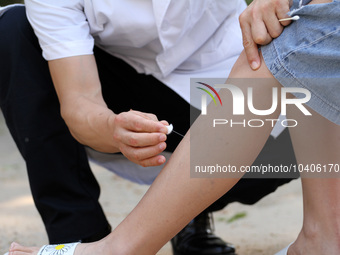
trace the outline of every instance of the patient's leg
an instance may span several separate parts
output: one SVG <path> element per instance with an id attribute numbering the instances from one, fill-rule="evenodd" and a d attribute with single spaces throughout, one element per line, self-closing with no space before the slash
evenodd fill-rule
<path id="1" fill-rule="evenodd" d="M 205 144 L 197 150 L 193 148 L 191 161 L 207 158 L 212 159 L 213 162 L 233 165 L 238 168 L 242 165 L 251 165 L 260 151 L 271 131 L 271 125 L 266 125 L 261 128 L 241 128 L 237 127 L 228 129 L 222 128 L 216 128 L 214 134 L 207 132 L 207 127 L 212 123 L 205 123 L 203 118 L 199 117 L 172 156 L 168 163 L 139 204 L 127 218 L 121 223 L 107 240 L 111 245 L 111 250 L 122 244 L 128 244 L 128 250 L 124 250 L 123 254 L 154 254 L 192 219 L 205 208 L 225 193 L 237 182 L 241 175 L 218 179 L 190 178 L 189 168 L 190 164 L 189 158 L 190 152 L 190 137 L 197 144 Z M 259 109 L 269 109 L 272 103 L 271 87 L 281 87 L 274 79 L 269 79 L 265 82 L 259 79 L 239 80 L 233 80 L 244 92 L 248 86 L 256 87 L 255 92 Z M 249 68 L 244 54 L 242 54 L 229 77 L 236 78 L 244 77 L 255 78 L 273 78 L 264 64 L 256 73 Z M 277 118 L 279 110 L 269 116 L 254 116 L 248 112 L 242 117 L 233 116 L 231 110 L 232 101 L 228 92 L 220 92 L 223 103 L 229 103 L 229 107 L 223 107 L 223 114 L 211 106 L 207 107 L 209 114 L 220 116 L 224 115 L 226 119 L 251 118 L 261 119 Z M 211 142 L 214 137 L 220 138 Z"/>
<path id="2" fill-rule="evenodd" d="M 299 119 L 299 124 L 296 128 L 291 128 L 290 131 L 296 156 L 298 163 L 307 168 L 312 169 L 314 166 L 321 167 L 318 169 L 327 171 L 320 174 L 316 173 L 306 172 L 301 174 L 302 178 L 304 213 L 303 227 L 296 242 L 289 250 L 289 255 L 312 254 L 340 254 L 340 174 L 339 170 L 340 162 L 340 127 L 312 111 L 312 117 L 304 117 L 300 112 L 293 108 L 288 108 L 287 117 L 290 118 Z"/>
<path id="3" fill-rule="evenodd" d="M 207 122 L 205 118 L 201 116 L 197 120 L 190 131 L 184 138 L 167 164 L 138 205 L 130 214 L 108 237 L 97 243 L 80 245 L 76 248 L 76 254 L 110 254 L 114 255 L 127 254 L 135 254 L 144 255 L 154 254 L 192 219 L 212 203 L 228 191 L 239 179 L 242 175 L 238 173 L 227 178 L 190 178 L 190 141 L 202 146 L 192 148 L 191 161 L 200 164 L 204 164 L 206 159 L 216 163 L 235 166 L 238 170 L 242 165 L 251 165 L 261 150 L 271 131 L 272 125 L 268 121 L 262 128 L 241 127 L 227 128 L 215 128 L 213 132 L 207 132 L 211 124 Z M 257 109 L 269 109 L 272 104 L 272 87 L 281 88 L 280 84 L 273 78 L 264 64 L 258 71 L 252 71 L 248 65 L 245 54 L 242 54 L 232 70 L 230 77 L 233 84 L 238 86 L 246 94 L 247 87 L 254 87 L 254 96 Z M 279 114 L 279 107 L 273 114 L 265 116 L 254 115 L 246 110 L 244 116 L 233 116 L 232 111 L 232 98 L 227 89 L 220 91 L 224 107 L 215 109 L 213 104 L 208 106 L 209 117 L 232 119 L 239 122 L 243 119 L 276 119 Z M 36 249 L 35 251 L 27 254 L 36 254 Z M 238 79 L 247 77 L 252 79 Z M 264 80 L 255 78 L 269 78 Z M 16 249 L 24 249 L 20 247 Z"/>

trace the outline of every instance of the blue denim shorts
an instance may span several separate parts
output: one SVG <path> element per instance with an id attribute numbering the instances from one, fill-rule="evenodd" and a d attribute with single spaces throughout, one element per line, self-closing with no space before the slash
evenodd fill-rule
<path id="1" fill-rule="evenodd" d="M 315 111 L 329 120 L 340 125 L 340 0 L 335 0 L 330 3 L 306 5 L 299 5 L 300 0 L 294 0 L 294 4 L 290 13 L 291 16 L 299 15 L 300 19 L 292 22 L 289 26 L 285 28 L 282 34 L 268 45 L 261 48 L 262 54 L 267 66 L 275 78 L 285 87 L 296 87 L 308 89 L 311 93 L 311 98 L 307 105 Z M 296 94 L 297 98 L 303 95 Z"/>

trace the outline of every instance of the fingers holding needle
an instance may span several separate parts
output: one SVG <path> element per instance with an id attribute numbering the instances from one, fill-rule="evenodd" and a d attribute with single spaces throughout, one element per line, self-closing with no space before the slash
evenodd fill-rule
<path id="1" fill-rule="evenodd" d="M 183 137 L 185 136 L 177 132 L 173 129 L 173 125 L 171 124 L 168 126 L 166 126 L 168 130 L 167 135 L 168 133 L 168 135 L 172 133 L 172 132 L 182 137 Z"/>

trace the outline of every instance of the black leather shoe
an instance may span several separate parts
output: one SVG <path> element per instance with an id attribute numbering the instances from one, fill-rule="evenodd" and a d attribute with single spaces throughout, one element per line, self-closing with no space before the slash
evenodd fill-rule
<path id="1" fill-rule="evenodd" d="M 213 227 L 214 227 L 212 215 L 211 213 L 204 212 L 199 215 L 193 220 L 171 240 L 174 255 L 236 255 L 234 246 L 224 241 L 212 233 L 214 232 Z"/>

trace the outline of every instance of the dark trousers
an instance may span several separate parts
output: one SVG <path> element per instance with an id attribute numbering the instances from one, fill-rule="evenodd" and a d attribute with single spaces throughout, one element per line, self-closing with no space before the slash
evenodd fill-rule
<path id="1" fill-rule="evenodd" d="M 42 53 L 37 40 L 26 18 L 24 7 L 15 7 L 4 14 L 0 19 L 0 105 L 6 120 L 7 125 L 16 144 L 26 162 L 30 185 L 35 204 L 43 220 L 51 243 L 60 243 L 81 240 L 91 240 L 98 239 L 109 233 L 110 226 L 98 201 L 100 188 L 91 171 L 84 148 L 71 135 L 60 114 L 60 106 L 50 76 L 47 63 L 42 57 Z M 116 113 L 133 109 L 156 114 L 160 120 L 164 119 L 174 124 L 178 132 L 185 133 L 190 125 L 190 106 L 175 93 L 153 77 L 137 73 L 129 65 L 95 47 L 95 55 L 103 91 L 104 98 L 110 108 Z M 207 210 L 214 210 L 221 209 L 230 202 L 239 201 L 243 203 L 254 203 L 291 179 L 242 179 L 231 191 Z M 280 140 L 269 140 L 268 145 L 273 155 L 266 153 L 257 160 L 270 162 L 279 157 L 273 149 L 286 146 L 285 153 L 288 161 L 295 161 L 293 154 L 288 133 L 284 133 Z M 176 136 L 169 136 L 167 150 L 173 151 L 179 142 L 180 138 Z"/>

